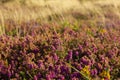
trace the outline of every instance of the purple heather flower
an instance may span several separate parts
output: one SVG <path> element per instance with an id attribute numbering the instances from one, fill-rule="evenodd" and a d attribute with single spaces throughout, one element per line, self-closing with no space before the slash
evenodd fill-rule
<path id="1" fill-rule="evenodd" d="M 53 45 L 51 46 L 52 50 L 56 50 L 56 49 Z"/>
<path id="2" fill-rule="evenodd" d="M 39 51 L 38 47 L 37 49 L 36 47 L 33 51 L 33 53 L 38 53 Z"/>
<path id="3" fill-rule="evenodd" d="M 0 61 L 0 67 L 3 66 L 3 61 Z"/>
<path id="4" fill-rule="evenodd" d="M 100 72 L 103 68 L 102 65 L 99 63 L 97 63 L 96 67 Z"/>
<path id="5" fill-rule="evenodd" d="M 92 66 L 95 62 L 95 60 L 93 59 L 91 59 L 91 64 Z"/>
<path id="6" fill-rule="evenodd" d="M 89 45 L 87 41 L 84 41 L 84 46 L 88 46 Z"/>
<path id="7" fill-rule="evenodd" d="M 51 70 L 52 72 L 53 68 L 50 64 L 49 69 L 50 72 Z"/>
<path id="8" fill-rule="evenodd" d="M 65 80 L 65 77 L 63 75 L 59 75 L 57 79 L 60 80 Z"/>
<path id="9" fill-rule="evenodd" d="M 53 59 L 55 60 L 56 63 L 58 61 L 58 57 L 56 53 L 54 53 L 53 55 Z"/>
<path id="10" fill-rule="evenodd" d="M 15 77 L 18 78 L 19 78 L 19 74 L 17 73 L 15 73 Z"/>
<path id="11" fill-rule="evenodd" d="M 89 48 L 87 51 L 84 51 L 84 54 L 89 56 L 90 54 L 91 56 L 92 52 Z"/>
<path id="12" fill-rule="evenodd" d="M 20 51 L 20 55 L 21 53 L 24 57 L 26 55 L 26 51 Z"/>
<path id="13" fill-rule="evenodd" d="M 79 80 L 79 78 L 74 77 L 70 80 Z"/>
<path id="14" fill-rule="evenodd" d="M 38 62 L 38 66 L 39 68 L 43 66 L 43 63 L 40 59 Z"/>
<path id="15" fill-rule="evenodd" d="M 42 78 L 42 74 L 39 72 L 37 75 L 38 79 Z"/>
<path id="16" fill-rule="evenodd" d="M 104 79 L 105 80 L 111 80 L 106 77 Z"/>
<path id="17" fill-rule="evenodd" d="M 113 69 L 113 66 L 110 67 L 110 73 Z"/>
<path id="18" fill-rule="evenodd" d="M 24 49 L 25 48 L 26 44 L 24 41 L 21 45 Z"/>
<path id="19" fill-rule="evenodd" d="M 14 73 L 14 71 L 12 69 L 11 72 L 12 76 Z"/>
<path id="20" fill-rule="evenodd" d="M 4 66 L 2 66 L 0 72 L 3 74 L 7 74 L 7 68 Z"/>
<path id="21" fill-rule="evenodd" d="M 57 74 L 60 73 L 60 66 L 58 66 L 56 65 L 54 70 Z"/>
<path id="22" fill-rule="evenodd" d="M 50 74 L 51 79 L 52 78 L 56 77 L 56 75 L 54 71 L 50 71 L 49 76 Z"/>
<path id="23" fill-rule="evenodd" d="M 90 61 L 85 58 L 86 57 L 82 57 L 80 61 L 85 65 L 90 65 Z"/>
<path id="24" fill-rule="evenodd" d="M 113 39 L 115 42 L 117 39 L 117 37 L 115 35 Z"/>
<path id="25" fill-rule="evenodd" d="M 65 72 L 66 71 L 66 67 L 65 66 L 61 66 L 61 68 L 60 66 L 61 72 Z"/>
<path id="26" fill-rule="evenodd" d="M 65 66 L 61 66 L 60 68 L 61 72 L 63 75 L 67 75 L 69 72 L 69 68 Z"/>
<path id="27" fill-rule="evenodd" d="M 34 68 L 33 64 L 28 64 L 28 68 L 30 69 Z"/>
<path id="28" fill-rule="evenodd" d="M 71 60 L 73 55 L 72 50 L 71 50 L 67 53 L 69 54 L 65 57 L 67 61 Z"/>
<path id="29" fill-rule="evenodd" d="M 89 48 L 87 51 L 88 56 L 89 55 L 93 54 L 92 53 L 92 52 Z"/>
<path id="30" fill-rule="evenodd" d="M 75 78 L 81 78 L 81 74 L 79 72 L 75 72 L 71 74 L 71 78 L 77 77 Z"/>
<path id="31" fill-rule="evenodd" d="M 95 53 L 97 52 L 97 48 L 95 46 L 93 49 L 94 54 Z"/>
<path id="32" fill-rule="evenodd" d="M 92 69 L 91 71 L 91 75 L 94 76 L 96 76 L 98 72 L 97 73 L 97 69 Z"/>
<path id="33" fill-rule="evenodd" d="M 8 69 L 8 73 L 7 74 L 9 78 L 10 78 L 12 74 L 11 73 Z"/>
<path id="34" fill-rule="evenodd" d="M 75 56 L 78 56 L 79 54 L 79 52 L 77 51 L 75 51 Z"/>
<path id="35" fill-rule="evenodd" d="M 35 74 L 34 76 L 34 80 L 38 80 L 37 76 Z"/>
<path id="36" fill-rule="evenodd" d="M 52 80 L 50 75 L 47 74 L 46 76 L 46 80 Z"/>
<path id="37" fill-rule="evenodd" d="M 78 46 L 80 51 L 81 51 L 82 53 L 83 49 L 82 45 L 80 45 Z"/>
<path id="38" fill-rule="evenodd" d="M 82 68 L 81 64 L 79 64 L 78 67 L 79 70 L 83 69 Z"/>
<path id="39" fill-rule="evenodd" d="M 99 55 L 99 57 L 100 61 L 104 61 L 105 60 L 105 56 L 103 55 Z"/>
<path id="40" fill-rule="evenodd" d="M 15 61 L 12 60 L 11 62 L 12 68 L 15 67 Z"/>
<path id="41" fill-rule="evenodd" d="M 114 56 L 114 52 L 110 51 L 106 54 L 109 58 L 112 58 Z"/>

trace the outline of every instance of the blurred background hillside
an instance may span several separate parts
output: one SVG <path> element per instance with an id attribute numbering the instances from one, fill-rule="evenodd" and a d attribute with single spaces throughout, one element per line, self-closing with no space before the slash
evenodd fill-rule
<path id="1" fill-rule="evenodd" d="M 22 21 L 37 20 L 41 22 L 44 21 L 44 22 L 53 21 L 66 21 L 83 20 L 93 20 L 103 22 L 108 22 L 112 19 L 119 20 L 120 14 L 120 1 L 118 0 L 0 0 L 0 19 L 3 24 L 6 19 L 12 19 L 12 20 L 21 22 Z"/>

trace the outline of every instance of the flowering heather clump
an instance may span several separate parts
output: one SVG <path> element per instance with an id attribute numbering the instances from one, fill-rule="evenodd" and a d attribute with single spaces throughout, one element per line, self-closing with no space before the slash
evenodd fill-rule
<path id="1" fill-rule="evenodd" d="M 112 30 L 117 30 L 113 28 L 112 28 L 108 31 L 105 27 L 98 29 L 97 27 L 90 27 L 82 26 L 78 25 L 77 31 L 72 24 L 67 25 L 68 27 L 65 26 L 64 25 L 60 26 L 55 24 L 53 25 L 40 25 L 39 23 L 35 23 L 38 27 L 32 31 L 33 30 L 29 30 L 29 32 L 21 32 L 19 36 L 13 35 L 14 34 L 9 35 L 5 34 L 0 36 L 0 80 L 8 80 L 12 79 L 19 80 L 103 80 L 101 79 L 108 80 L 112 80 L 116 79 L 116 80 L 120 78 L 120 38 L 119 34 L 120 32 L 116 31 L 118 33 L 113 33 Z M 28 24 L 23 23 L 21 29 L 24 25 L 31 27 L 35 25 L 33 21 L 32 24 Z M 50 27 L 52 26 L 58 26 L 56 27 Z M 94 28 L 95 31 L 92 31 L 93 29 Z M 70 27 L 68 26 L 72 26 L 74 27 Z"/>

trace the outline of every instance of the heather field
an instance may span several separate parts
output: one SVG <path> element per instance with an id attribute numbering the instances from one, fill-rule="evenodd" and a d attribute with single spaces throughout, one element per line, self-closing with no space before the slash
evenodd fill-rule
<path id="1" fill-rule="evenodd" d="M 0 3 L 0 80 L 120 80 L 120 0 L 1 0 Z"/>

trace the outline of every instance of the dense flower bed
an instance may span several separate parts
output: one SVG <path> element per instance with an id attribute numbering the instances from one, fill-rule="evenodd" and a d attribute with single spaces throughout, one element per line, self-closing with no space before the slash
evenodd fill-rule
<path id="1" fill-rule="evenodd" d="M 68 27 L 54 27 L 51 25 L 46 25 L 35 28 L 33 30 L 29 30 L 29 33 L 25 33 L 27 34 L 23 36 L 10 36 L 10 34 L 6 35 L 2 35 L 0 38 L 0 79 L 7 80 L 37 80 L 99 80 L 104 79 L 102 80 L 119 79 L 120 77 L 120 38 L 119 34 L 120 32 L 116 29 L 112 28 L 108 30 L 105 28 L 101 28 L 89 27 L 84 25 L 77 27 L 76 25 L 70 24 L 69 23 Z M 23 32 L 21 32 L 21 35 L 23 35 Z"/>

